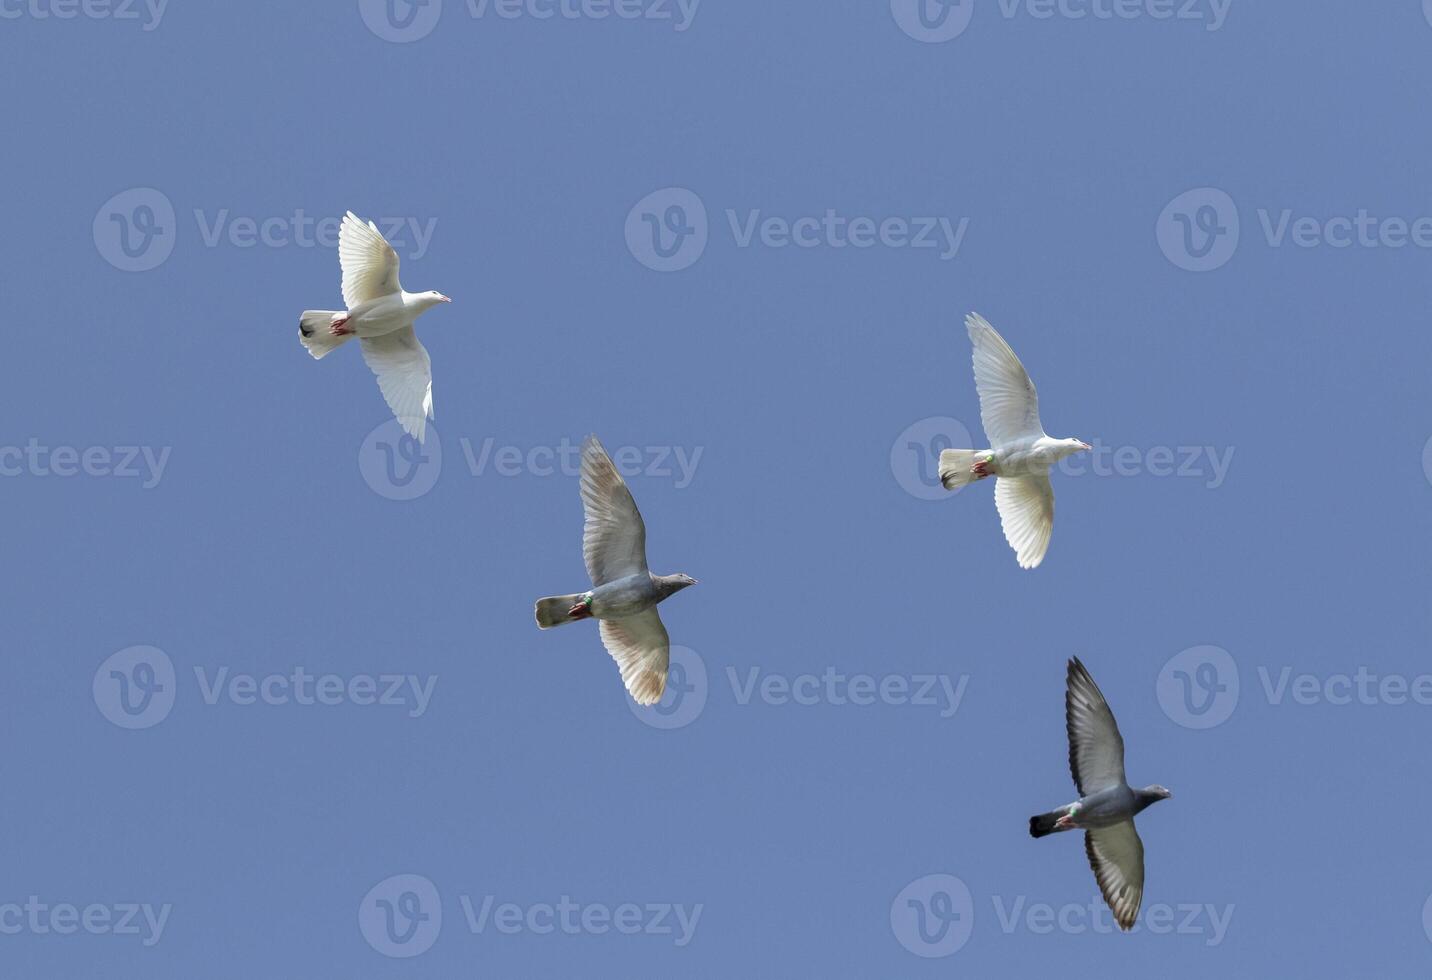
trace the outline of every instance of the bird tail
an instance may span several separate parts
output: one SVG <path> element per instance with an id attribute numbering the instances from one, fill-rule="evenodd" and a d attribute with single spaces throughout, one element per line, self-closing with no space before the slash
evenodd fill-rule
<path id="1" fill-rule="evenodd" d="M 980 478 L 972 472 L 973 466 L 984 456 L 989 454 L 990 450 L 956 449 L 947 449 L 941 453 L 939 461 L 939 473 L 943 486 L 947 489 L 954 490 L 964 486 Z"/>
<path id="2" fill-rule="evenodd" d="M 353 334 L 335 336 L 329 331 L 334 318 L 344 315 L 344 311 L 308 310 L 301 314 L 299 324 L 300 340 L 308 351 L 315 359 L 319 359 L 348 340 Z"/>
<path id="3" fill-rule="evenodd" d="M 1031 837 L 1038 839 L 1070 828 L 1056 828 L 1057 821 L 1066 814 L 1069 808 L 1066 806 L 1044 814 L 1030 817 L 1029 830 Z"/>
<path id="4" fill-rule="evenodd" d="M 547 629 L 588 617 L 591 613 L 571 615 L 570 611 L 582 598 L 582 593 L 556 596 L 544 597 L 537 600 L 534 609 L 535 619 L 540 629 Z"/>

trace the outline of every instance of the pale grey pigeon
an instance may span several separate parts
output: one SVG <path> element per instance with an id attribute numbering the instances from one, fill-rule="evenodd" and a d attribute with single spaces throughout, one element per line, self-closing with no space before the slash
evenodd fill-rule
<path id="1" fill-rule="evenodd" d="M 377 378 L 381 393 L 403 429 L 421 443 L 425 438 L 426 419 L 434 417 L 431 387 L 431 367 L 428 353 L 415 335 L 414 319 L 437 304 L 451 302 L 450 298 L 435 291 L 408 294 L 399 283 L 399 256 L 371 222 L 365 223 L 349 210 L 340 225 L 339 250 L 345 311 L 307 310 L 300 315 L 300 341 L 315 359 L 321 358 L 351 338 L 359 336 L 363 357 Z"/>
<path id="2" fill-rule="evenodd" d="M 965 322 L 973 347 L 973 364 L 983 426 L 991 449 L 947 449 L 940 454 L 939 475 L 945 488 L 953 490 L 989 476 L 996 476 L 995 501 L 1005 536 L 1021 568 L 1037 568 L 1047 552 L 1054 518 L 1054 499 L 1048 470 L 1062 458 L 1092 448 L 1078 439 L 1056 439 L 1046 435 L 1040 423 L 1037 391 L 1020 361 L 999 333 L 978 313 L 970 313 Z"/>
<path id="3" fill-rule="evenodd" d="M 534 611 L 537 624 L 541 630 L 587 618 L 598 619 L 602 641 L 619 668 L 625 687 L 636 702 L 648 706 L 659 701 L 665 689 L 669 659 L 669 637 L 656 609 L 658 603 L 697 581 L 686 574 L 654 575 L 647 569 L 645 526 L 631 494 L 600 442 L 591 434 L 583 442 L 580 487 L 585 515 L 583 549 L 586 566 L 594 588 L 583 593 L 544 597 L 536 601 Z"/>
<path id="4" fill-rule="evenodd" d="M 1085 850 L 1104 898 L 1122 929 L 1132 928 L 1140 909 L 1144 880 L 1144 848 L 1132 818 L 1153 803 L 1172 797 L 1170 791 L 1158 784 L 1135 790 L 1127 784 L 1124 769 L 1124 743 L 1106 700 L 1078 657 L 1067 662 L 1066 713 L 1070 769 L 1081 799 L 1050 812 L 1030 818 L 1030 833 L 1035 839 L 1066 830 L 1085 829 Z"/>

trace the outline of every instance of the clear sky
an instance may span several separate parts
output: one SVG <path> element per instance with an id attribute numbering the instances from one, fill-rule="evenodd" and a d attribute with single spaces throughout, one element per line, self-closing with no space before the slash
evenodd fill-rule
<path id="1" fill-rule="evenodd" d="M 1432 856 L 1419 819 L 1432 797 L 1418 754 L 1432 730 L 1427 606 L 1432 265 L 1432 29 L 1419 3 L 1168 0 L 762 3 L 623 0 L 159 4 L 0 0 L 6 233 L 0 251 L 7 328 L 0 489 L 6 504 L 4 835 L 0 835 L 0 974 L 17 977 L 940 976 L 1259 976 L 1426 975 Z M 591 623 L 538 632 L 532 600 L 586 588 L 572 447 L 592 431 L 616 456 L 646 519 L 652 568 L 701 580 L 661 607 L 679 666 L 657 711 L 634 711 Z M 988 482 L 948 495 L 929 486 L 934 451 L 980 434 L 964 314 L 973 309 L 1003 332 L 1038 383 L 1046 429 L 1099 447 L 1054 476 L 1059 515 L 1045 565 L 1021 572 L 1000 533 Z M 419 323 L 433 361 L 436 419 L 421 457 L 400 441 L 357 349 L 314 363 L 296 339 L 297 313 L 340 303 L 334 220 L 350 208 L 393 233 L 406 287 L 453 296 Z M 1081 656 L 1118 714 L 1131 781 L 1174 790 L 1137 821 L 1148 853 L 1144 919 L 1134 935 L 1113 934 L 1077 837 L 1028 838 L 1027 816 L 1072 800 L 1062 710 L 1065 659 Z"/>

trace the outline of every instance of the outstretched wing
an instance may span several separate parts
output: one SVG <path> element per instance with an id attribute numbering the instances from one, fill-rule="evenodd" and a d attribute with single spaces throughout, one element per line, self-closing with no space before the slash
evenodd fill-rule
<path id="1" fill-rule="evenodd" d="M 421 443 L 425 437 L 426 418 L 433 417 L 430 357 L 416 336 L 413 326 L 409 326 L 380 336 L 360 339 L 361 349 L 366 362 L 375 375 L 386 402 L 405 431 Z"/>
<path id="2" fill-rule="evenodd" d="M 585 515 L 583 551 L 588 571 L 593 584 L 599 586 L 635 574 L 647 571 L 644 522 L 627 487 L 601 444 L 593 434 L 584 441 L 582 449 L 581 492 Z"/>
<path id="3" fill-rule="evenodd" d="M 1036 389 L 1020 361 L 999 333 L 980 314 L 972 313 L 966 317 L 966 325 L 973 347 L 973 367 L 981 408 L 982 423 L 992 448 L 997 450 L 1010 443 L 1044 434 L 1039 417 L 1038 400 Z"/>
<path id="4" fill-rule="evenodd" d="M 669 639 L 668 634 L 654 607 L 637 615 L 619 620 L 600 620 L 600 632 L 604 645 L 616 662 L 627 690 L 638 704 L 649 705 L 657 703 L 664 692 L 669 662 Z"/>
<path id="5" fill-rule="evenodd" d="M 1054 500 L 1051 482 L 1047 474 L 1034 474 L 1017 477 L 998 476 L 995 491 L 995 501 L 1006 540 L 1015 552 L 1019 566 L 1026 569 L 1037 567 L 1045 557 L 1052 533 L 1054 514 Z"/>
<path id="6" fill-rule="evenodd" d="M 1068 662 L 1066 686 L 1066 723 L 1069 745 L 1069 761 L 1072 776 L 1081 797 L 1126 783 L 1124 767 L 1124 744 L 1112 712 L 1099 689 L 1080 660 L 1076 656 Z"/>
<path id="7" fill-rule="evenodd" d="M 1143 845 L 1131 818 L 1110 826 L 1086 831 L 1085 844 L 1087 856 L 1104 898 L 1121 929 L 1128 931 L 1134 924 L 1140 908 L 1144 881 L 1144 858 Z"/>
<path id="8" fill-rule="evenodd" d="M 342 272 L 342 293 L 347 308 L 351 309 L 364 302 L 400 291 L 398 255 L 371 222 L 365 223 L 349 210 L 341 223 L 339 241 L 339 255 Z"/>

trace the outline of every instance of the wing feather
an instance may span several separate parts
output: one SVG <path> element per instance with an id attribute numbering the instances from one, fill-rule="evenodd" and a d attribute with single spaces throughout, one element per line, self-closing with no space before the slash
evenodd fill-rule
<path id="1" fill-rule="evenodd" d="M 998 450 L 1011 443 L 1045 434 L 1039 418 L 1038 397 L 1035 387 L 1022 364 L 1002 336 L 980 314 L 972 313 L 966 317 L 966 325 L 973 347 L 973 368 L 981 406 L 982 423 L 992 448 Z"/>
<path id="2" fill-rule="evenodd" d="M 1085 844 L 1087 856 L 1104 898 L 1121 929 L 1128 931 L 1134 925 L 1140 909 L 1144 883 L 1144 856 L 1143 845 L 1131 818 L 1110 826 L 1086 831 Z"/>
<path id="3" fill-rule="evenodd" d="M 339 255 L 342 272 L 342 293 L 347 308 L 351 310 L 364 302 L 400 291 L 398 255 L 371 222 L 365 223 L 349 210 L 341 222 L 339 240 Z"/>
<path id="4" fill-rule="evenodd" d="M 413 326 L 409 325 L 385 335 L 361 339 L 361 349 L 366 362 L 375 375 L 385 400 L 405 431 L 421 443 L 425 437 L 426 418 L 434 417 L 431 387 L 431 368 L 429 355 L 417 338 Z"/>
<path id="5" fill-rule="evenodd" d="M 1051 539 L 1054 514 L 1054 498 L 1049 476 L 1045 473 L 1014 477 L 997 477 L 995 492 L 995 501 L 1007 542 L 1015 552 L 1019 566 L 1026 569 L 1037 567 L 1044 559 Z"/>
<path id="6" fill-rule="evenodd" d="M 627 691 L 636 702 L 643 705 L 655 704 L 661 699 L 665 686 L 669 661 L 669 636 L 654 607 L 634 616 L 622 619 L 600 621 L 600 630 L 603 643 L 617 664 Z"/>
<path id="7" fill-rule="evenodd" d="M 1126 785 L 1124 765 L 1124 744 L 1115 719 L 1103 695 L 1080 660 L 1076 656 L 1068 662 L 1066 686 L 1066 724 L 1069 746 L 1070 773 L 1082 798 L 1113 786 Z"/>
<path id="8" fill-rule="evenodd" d="M 644 523 L 629 490 L 603 447 L 594 435 L 589 435 L 582 446 L 581 493 L 585 515 L 583 550 L 588 571 L 593 584 L 600 586 L 616 580 L 647 571 Z"/>

